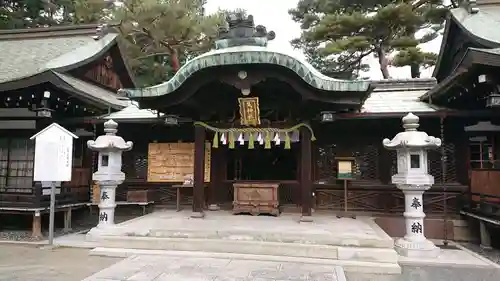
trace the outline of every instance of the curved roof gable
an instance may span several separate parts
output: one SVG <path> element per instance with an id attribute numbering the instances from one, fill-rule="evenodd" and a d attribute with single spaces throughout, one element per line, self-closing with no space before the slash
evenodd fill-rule
<path id="1" fill-rule="evenodd" d="M 167 82 L 154 86 L 142 89 L 123 89 L 127 94 L 133 97 L 150 97 L 159 96 L 171 93 L 177 89 L 192 75 L 198 71 L 210 67 L 234 65 L 257 64 L 271 64 L 280 66 L 289 69 L 296 73 L 299 77 L 310 85 L 320 90 L 333 91 L 367 91 L 369 88 L 369 81 L 353 81 L 336 79 L 323 75 L 311 65 L 305 61 L 279 50 L 261 46 L 236 46 L 223 49 L 213 50 L 199 56 L 189 61 Z"/>
<path id="2" fill-rule="evenodd" d="M 267 32 L 266 28 L 261 25 L 255 26 L 253 16 L 247 16 L 242 13 L 230 14 L 226 17 L 227 26 L 219 28 L 218 39 L 215 43 L 216 50 L 212 50 L 189 61 L 167 82 L 154 86 L 142 89 L 126 89 L 122 90 L 129 96 L 138 98 L 145 97 L 152 97 L 165 95 L 175 91 L 191 76 L 198 71 L 212 67 L 235 65 L 264 64 L 276 65 L 290 70 L 296 73 L 300 78 L 311 86 L 319 90 L 330 91 L 355 92 L 369 92 L 370 86 L 368 81 L 350 81 L 340 80 L 328 77 L 322 74 L 311 65 L 305 61 L 291 54 L 287 54 L 281 50 L 275 49 L 268 47 L 268 41 L 273 40 L 276 36 L 273 31 Z"/>
<path id="3" fill-rule="evenodd" d="M 462 7 L 450 10 L 452 16 L 460 27 L 480 43 L 490 47 L 497 47 L 500 43 L 500 34 L 498 31 L 498 27 L 500 24 L 500 6 L 490 6 L 488 7 L 480 7 L 477 11 L 472 13 Z"/>

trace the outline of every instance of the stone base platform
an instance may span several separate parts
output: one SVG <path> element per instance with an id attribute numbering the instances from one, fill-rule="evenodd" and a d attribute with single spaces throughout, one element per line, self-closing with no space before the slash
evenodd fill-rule
<path id="1" fill-rule="evenodd" d="M 237 254 L 278 256 L 325 260 L 325 265 L 337 260 L 342 265 L 354 264 L 372 272 L 385 273 L 401 273 L 398 263 L 398 256 L 394 248 L 394 240 L 390 237 L 369 217 L 347 218 L 337 218 L 333 215 L 314 214 L 312 222 L 300 222 L 300 215 L 284 214 L 278 217 L 237 215 L 222 211 L 207 212 L 205 218 L 190 218 L 191 213 L 165 210 L 154 213 L 104 229 L 93 229 L 86 236 L 87 241 L 93 241 L 98 247 L 177 251 L 192 251 Z"/>
<path id="2" fill-rule="evenodd" d="M 233 280 L 249 281 L 266 280 L 284 281 L 295 280 L 340 281 L 347 281 L 342 267 L 336 266 L 316 265 L 286 262 L 258 261 L 239 260 L 224 258 L 189 258 L 165 256 L 138 255 L 129 257 L 108 268 L 101 271 L 83 280 L 84 281 L 118 281 L 123 280 L 146 281 L 172 281 Z"/>

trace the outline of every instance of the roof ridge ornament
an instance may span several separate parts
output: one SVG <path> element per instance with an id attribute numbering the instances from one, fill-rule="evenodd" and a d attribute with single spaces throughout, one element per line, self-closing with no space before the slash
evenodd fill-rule
<path id="1" fill-rule="evenodd" d="M 98 40 L 102 38 L 107 34 L 109 33 L 109 25 L 107 24 L 99 24 L 96 29 L 96 33 L 92 38 L 97 41 Z"/>
<path id="2" fill-rule="evenodd" d="M 462 2 L 463 6 L 468 12 L 470 14 L 475 14 L 479 12 L 479 9 L 477 4 L 477 0 L 466 0 Z"/>
<path id="3" fill-rule="evenodd" d="M 228 13 L 226 16 L 226 25 L 219 27 L 217 39 L 215 43 L 216 49 L 220 49 L 237 46 L 260 46 L 264 47 L 267 46 L 268 41 L 275 39 L 276 35 L 274 31 L 267 32 L 266 26 L 261 25 L 255 26 L 253 16 L 251 15 L 246 16 L 243 12 L 237 12 L 235 13 Z"/>

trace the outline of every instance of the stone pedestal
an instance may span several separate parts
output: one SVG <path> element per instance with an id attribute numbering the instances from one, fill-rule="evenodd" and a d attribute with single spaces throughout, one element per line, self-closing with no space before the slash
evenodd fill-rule
<path id="1" fill-rule="evenodd" d="M 483 221 L 481 221 L 479 222 L 480 226 L 480 247 L 486 250 L 490 250 L 492 249 L 491 242 L 491 237 L 488 229 L 485 222 Z"/>
<path id="2" fill-rule="evenodd" d="M 115 199 L 115 191 L 118 185 L 107 185 L 101 184 L 100 189 L 100 201 L 98 206 L 99 208 L 99 216 L 97 228 L 101 228 L 105 227 L 109 225 L 114 225 L 114 215 L 116 206 Z"/>
<path id="3" fill-rule="evenodd" d="M 439 253 L 439 249 L 431 241 L 427 240 L 424 234 L 424 222 L 425 214 L 423 211 L 423 196 L 424 191 L 429 189 L 430 185 L 426 186 L 404 185 L 398 185 L 398 188 L 403 191 L 405 198 L 405 211 L 403 214 L 405 218 L 406 236 L 395 241 L 395 249 L 400 255 L 408 257 L 436 257 Z"/>

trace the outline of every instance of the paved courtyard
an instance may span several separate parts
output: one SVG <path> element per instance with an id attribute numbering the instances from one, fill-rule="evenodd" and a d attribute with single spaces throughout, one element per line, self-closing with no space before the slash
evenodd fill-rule
<path id="1" fill-rule="evenodd" d="M 299 281 L 303 280 L 320 281 L 345 281 L 345 276 L 341 267 L 320 265 L 302 264 L 286 262 L 255 261 L 247 260 L 239 260 L 212 258 L 180 258 L 164 256 L 132 256 L 120 262 L 113 266 L 98 273 L 83 281 L 120 281 L 124 280 L 131 281 L 240 281 L 279 281 L 294 280 Z"/>
<path id="2" fill-rule="evenodd" d="M 42 250 L 32 246 L 0 244 L 0 281 L 139 281 L 152 280 L 156 281 L 171 280 L 179 281 L 202 280 L 248 281 L 315 280 L 342 280 L 342 271 L 334 266 L 311 265 L 281 262 L 272 262 L 207 258 L 178 258 L 162 256 L 134 256 L 127 259 L 89 256 L 87 249 L 59 248 L 51 250 Z M 424 266 L 402 265 L 403 275 L 383 275 L 346 272 L 346 281 L 432 281 L 436 280 L 447 281 L 497 281 L 500 274 L 500 270 L 494 268 L 488 269 L 471 266 L 467 267 L 428 265 Z M 206 279 L 207 275 L 214 278 Z"/>
<path id="3" fill-rule="evenodd" d="M 34 246 L 4 244 L 0 242 L 0 281 L 79 281 L 95 273 L 112 265 L 121 260 L 116 258 L 88 256 L 88 249 L 61 248 L 50 250 L 42 250 Z"/>

